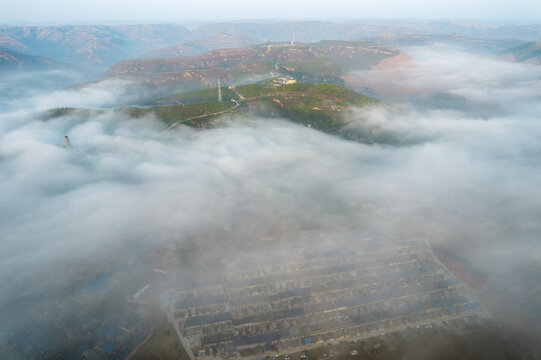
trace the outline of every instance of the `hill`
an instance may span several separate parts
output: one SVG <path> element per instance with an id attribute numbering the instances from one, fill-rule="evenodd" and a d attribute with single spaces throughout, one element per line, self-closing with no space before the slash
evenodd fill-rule
<path id="1" fill-rule="evenodd" d="M 512 48 L 522 45 L 524 41 L 513 39 L 488 39 L 460 34 L 433 34 L 425 35 L 419 34 L 391 35 L 388 34 L 375 37 L 370 40 L 389 46 L 399 48 L 411 46 L 422 46 L 437 45 L 441 44 L 454 47 L 460 48 L 470 52 L 489 55 L 498 55 L 503 53 Z"/>
<path id="2" fill-rule="evenodd" d="M 221 81 L 222 85 L 226 85 L 249 83 L 256 82 L 271 77 L 271 73 L 275 67 L 271 62 L 260 61 L 229 67 L 192 68 L 185 70 L 165 72 L 149 73 L 130 73 L 106 77 L 102 77 L 100 81 L 110 78 L 124 79 L 129 80 L 130 87 L 133 87 L 133 91 L 140 91 L 140 87 L 145 87 L 145 93 L 151 94 L 151 98 L 167 96 L 172 93 L 191 90 L 204 89 L 218 86 L 218 77 Z"/>
<path id="3" fill-rule="evenodd" d="M 174 44 L 189 38 L 190 31 L 180 26 L 172 25 L 117 25 L 113 26 L 69 25 L 64 26 L 26 26 L 22 27 L 0 26 L 0 46 L 18 52 L 43 56 L 65 63 L 80 65 L 86 68 L 102 69 L 127 58 L 131 58 L 152 49 Z"/>
<path id="4" fill-rule="evenodd" d="M 116 76 L 130 74 L 151 74 L 167 72 L 178 72 L 193 69 L 221 67 L 226 68 L 261 61 L 276 63 L 283 63 L 295 61 L 304 61 L 313 59 L 319 56 L 325 57 L 345 67 L 354 69 L 363 68 L 369 68 L 376 65 L 385 58 L 398 55 L 399 51 L 395 49 L 368 41 L 324 41 L 313 44 L 299 44 L 291 46 L 286 43 L 269 43 L 256 46 L 241 48 L 221 49 L 210 51 L 200 55 L 165 59 L 131 60 L 124 61 L 110 68 L 105 76 Z"/>
<path id="5" fill-rule="evenodd" d="M 349 106 L 361 106 L 382 103 L 378 100 L 358 94 L 340 85 L 324 83 L 316 84 L 302 84 L 298 83 L 279 86 L 274 88 L 263 85 L 256 85 L 252 84 L 236 87 L 237 92 L 244 96 L 247 106 L 241 108 L 237 111 L 242 112 L 249 111 L 261 116 L 285 118 L 297 123 L 332 134 L 342 134 L 341 130 L 345 123 L 342 114 Z"/>
<path id="6" fill-rule="evenodd" d="M 476 36 L 481 38 L 502 39 L 515 39 L 527 41 L 537 41 L 541 40 L 541 25 L 537 24 L 533 25 L 505 25 L 500 27 L 487 29 L 480 31 L 475 34 Z"/>
<path id="7" fill-rule="evenodd" d="M 538 65 L 541 64 L 541 41 L 536 41 L 534 42 L 529 42 L 517 47 L 513 48 L 506 52 L 503 57 L 509 60 L 518 62 Z"/>
<path id="8" fill-rule="evenodd" d="M 210 37 L 220 33 L 239 34 L 250 37 L 257 43 L 272 41 L 290 41 L 295 33 L 296 41 L 305 42 L 315 42 L 324 40 L 366 38 L 372 37 L 382 34 L 404 35 L 413 33 L 426 34 L 440 34 L 461 33 L 471 35 L 492 30 L 496 30 L 499 28 L 476 23 L 464 23 L 453 21 L 424 21 L 420 20 L 400 21 L 383 21 L 364 19 L 359 21 L 343 22 L 319 21 L 290 21 L 268 22 L 220 23 L 201 25 L 193 31 L 194 39 L 198 39 Z"/>
<path id="9" fill-rule="evenodd" d="M 398 37 L 416 34 L 427 36 L 434 34 L 462 34 L 484 39 L 516 39 L 528 41 L 541 41 L 541 25 L 509 25 L 498 27 L 472 23 L 462 23 L 450 21 L 425 22 L 427 21 L 391 22 L 383 23 L 376 21 L 364 20 L 359 22 L 337 23 L 322 21 L 296 21 L 204 24 L 190 30 L 181 26 L 164 24 L 132 25 L 75 25 L 53 26 L 0 26 L 0 46 L 12 51 L 47 57 L 63 63 L 82 66 L 87 70 L 101 71 L 125 59 L 191 56 L 207 51 L 225 47 L 239 47 L 272 41 L 290 42 L 294 34 L 297 41 L 306 43 L 332 39 L 352 39 L 381 37 L 381 35 Z"/>
<path id="10" fill-rule="evenodd" d="M 34 56 L 13 51 L 8 49 L 0 48 L 0 71 L 17 69 L 28 70 L 47 70 L 64 68 L 67 66 L 48 58 L 40 56 Z"/>
<path id="11" fill-rule="evenodd" d="M 180 105 L 197 103 L 213 101 L 217 101 L 218 95 L 218 87 L 213 87 L 211 88 L 181 92 L 177 93 L 151 101 L 149 105 Z M 239 100 L 239 96 L 234 91 L 227 87 L 221 87 L 222 98 L 224 102 L 229 102 L 233 100 Z"/>
<path id="12" fill-rule="evenodd" d="M 0 46 L 12 51 L 47 57 L 63 63 L 81 66 L 87 71 L 100 72 L 125 59 L 141 58 L 145 59 L 167 57 L 191 56 L 215 49 L 247 46 L 270 41 L 290 41 L 294 33 L 299 41 L 310 42 L 331 39 L 361 38 L 393 29 L 402 33 L 404 26 L 390 27 L 377 24 L 342 24 L 318 21 L 288 21 L 284 22 L 250 23 L 226 23 L 206 24 L 190 29 L 177 25 L 163 24 L 119 25 L 73 25 L 51 26 L 0 26 Z"/>
<path id="13" fill-rule="evenodd" d="M 156 49 L 139 56 L 138 59 L 171 58 L 186 56 L 191 56 L 198 55 L 205 52 L 217 49 L 228 48 L 238 48 L 256 44 L 258 42 L 246 35 L 222 32 L 203 39 L 195 40 L 190 41 Z"/>
<path id="14" fill-rule="evenodd" d="M 220 122 L 225 114 L 250 115 L 284 118 L 296 123 L 326 132 L 353 138 L 350 134 L 342 133 L 342 128 L 345 124 L 342 114 L 349 106 L 362 106 L 382 103 L 376 99 L 361 95 L 336 84 L 292 84 L 275 86 L 270 82 L 265 83 L 243 85 L 224 90 L 223 95 L 231 100 L 219 102 L 215 100 L 217 88 L 176 94 L 167 98 L 186 102 L 181 105 L 157 105 L 145 107 L 126 107 L 103 110 L 97 110 L 66 108 L 54 109 L 47 114 L 47 118 L 78 115 L 87 116 L 92 112 L 118 112 L 137 118 L 152 115 L 164 122 L 167 127 L 171 127 L 181 124 L 198 128 L 206 128 Z M 159 99 L 155 103 L 163 103 L 165 99 Z M 188 103 L 197 99 L 204 101 Z"/>
<path id="15" fill-rule="evenodd" d="M 311 44 L 269 43 L 243 48 L 221 49 L 210 51 L 199 55 L 162 59 L 134 60 L 124 61 L 110 68 L 101 79 L 112 78 L 128 79 L 134 83 L 150 87 L 152 91 L 159 90 L 163 95 L 181 90 L 191 90 L 211 87 L 215 87 L 219 78 L 223 85 L 236 85 L 255 82 L 283 75 L 290 76 L 301 82 L 312 83 L 328 82 L 344 85 L 343 74 L 350 70 L 368 69 L 390 59 L 399 58 L 405 54 L 396 49 L 369 41 L 360 41 L 327 41 Z"/>

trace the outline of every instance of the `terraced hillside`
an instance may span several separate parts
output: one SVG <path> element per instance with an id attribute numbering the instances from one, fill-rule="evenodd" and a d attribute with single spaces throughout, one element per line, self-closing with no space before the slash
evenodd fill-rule
<path id="1" fill-rule="evenodd" d="M 376 66 L 384 60 L 401 55 L 401 52 L 393 48 L 368 41 L 324 41 L 313 44 L 270 43 L 244 48 L 214 50 L 197 56 L 187 56 L 175 58 L 124 61 L 110 68 L 104 76 L 108 78 L 120 78 L 134 80 L 148 85 L 173 86 L 188 88 L 215 86 L 219 77 L 223 84 L 231 85 L 250 82 L 250 77 L 271 77 L 281 73 L 290 75 L 307 82 L 327 82 L 331 79 L 340 84 L 340 77 L 345 70 L 366 69 Z"/>

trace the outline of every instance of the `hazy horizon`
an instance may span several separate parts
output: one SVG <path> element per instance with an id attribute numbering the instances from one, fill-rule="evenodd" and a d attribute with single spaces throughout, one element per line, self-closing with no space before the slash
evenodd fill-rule
<path id="1" fill-rule="evenodd" d="M 485 0 L 473 2 L 461 1 L 445 1 L 436 3 L 429 1 L 411 1 L 387 0 L 369 3 L 346 0 L 335 1 L 331 3 L 302 0 L 294 2 L 283 0 L 263 4 L 242 0 L 224 1 L 206 0 L 188 3 L 169 0 L 161 0 L 152 2 L 119 0 L 111 1 L 99 0 L 91 2 L 56 0 L 40 3 L 29 0 L 14 2 L 1 0 L 2 12 L 0 16 L 0 23 L 56 24 L 155 23 L 180 23 L 253 21 L 258 19 L 279 20 L 323 20 L 346 21 L 362 19 L 401 20 L 451 20 L 501 24 L 514 23 L 527 24 L 541 21 L 541 4 L 530 1 L 491 1 Z"/>
<path id="2" fill-rule="evenodd" d="M 499 27 L 509 25 L 536 25 L 541 23 L 541 18 L 523 19 L 510 19 L 502 18 L 498 19 L 478 18 L 470 18 L 428 17 L 424 18 L 408 17 L 327 17 L 291 18 L 282 18 L 278 17 L 270 18 L 247 18 L 229 19 L 207 19 L 203 18 L 199 19 L 130 19 L 82 20 L 41 20 L 37 21 L 15 20 L 4 20 L 0 19 L 0 26 L 85 26 L 83 25 L 96 26 L 135 25 L 152 25 L 167 24 L 184 26 L 189 29 L 194 29 L 202 25 L 222 23 L 223 24 L 233 24 L 254 23 L 269 24 L 283 22 L 325 22 L 342 24 L 377 24 L 396 25 L 412 23 L 425 23 L 448 22 L 460 24 L 484 25 L 488 27 Z"/>

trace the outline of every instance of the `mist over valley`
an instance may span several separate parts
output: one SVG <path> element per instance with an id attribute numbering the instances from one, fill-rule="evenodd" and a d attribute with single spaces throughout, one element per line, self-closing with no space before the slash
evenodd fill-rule
<path id="1" fill-rule="evenodd" d="M 541 254 L 540 241 L 541 194 L 538 185 L 541 174 L 541 70 L 538 59 L 539 25 L 475 26 L 452 21 L 354 22 L 308 21 L 246 22 L 197 25 L 3 26 L 0 32 L 0 357 L 8 359 L 135 359 L 285 358 L 440 359 L 537 359 L 541 354 L 537 338 L 541 331 Z"/>

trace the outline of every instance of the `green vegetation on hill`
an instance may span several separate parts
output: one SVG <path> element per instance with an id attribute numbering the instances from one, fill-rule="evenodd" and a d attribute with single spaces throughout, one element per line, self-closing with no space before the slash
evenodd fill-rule
<path id="1" fill-rule="evenodd" d="M 336 101 L 342 105 L 375 103 L 379 102 L 378 100 L 358 94 L 342 86 L 335 84 L 324 83 L 314 84 L 309 84 L 297 83 L 293 84 L 283 85 L 277 88 L 278 91 L 287 92 L 293 92 L 304 93 L 312 97 Z"/>
<path id="2" fill-rule="evenodd" d="M 140 107 L 130 107 L 118 108 L 117 111 L 123 112 L 135 118 L 137 118 L 152 114 L 167 124 L 170 125 L 177 122 L 183 122 L 198 117 L 212 116 L 217 113 L 221 113 L 231 109 L 235 105 L 230 102 L 221 102 L 215 101 L 213 102 L 207 102 L 174 106 L 176 105 L 166 106 Z"/>
<path id="3" fill-rule="evenodd" d="M 157 105 L 178 105 L 198 103 L 207 102 L 217 101 L 218 97 L 218 90 L 217 86 L 212 88 L 204 89 L 182 92 L 167 96 L 154 101 L 150 104 Z M 227 87 L 221 87 L 222 96 L 222 100 L 225 101 L 237 100 L 238 98 L 237 94 L 233 91 Z"/>
<path id="4" fill-rule="evenodd" d="M 260 75 L 266 75 L 270 73 L 275 67 L 274 63 L 267 61 L 255 61 L 250 63 L 229 68 L 230 74 L 231 74 L 231 78 L 230 82 L 235 79 L 244 79 L 249 75 L 255 76 Z"/>
<path id="5" fill-rule="evenodd" d="M 241 85 L 236 87 L 236 90 L 242 95 L 247 98 L 251 98 L 261 96 L 267 94 L 276 92 L 276 88 L 274 88 L 270 86 L 265 86 L 262 84 L 247 84 L 245 85 Z"/>
<path id="6" fill-rule="evenodd" d="M 294 68 L 297 75 L 315 76 L 338 75 L 344 70 L 341 66 L 327 57 L 322 55 L 319 55 L 314 58 L 309 60 L 304 61 L 300 61 L 288 62 L 281 67 L 287 71 L 287 68 Z"/>
<path id="7" fill-rule="evenodd" d="M 237 102 L 227 101 L 208 101 L 190 104 L 141 107 L 123 107 L 112 110 L 91 110 L 95 112 L 117 111 L 135 118 L 140 118 L 152 114 L 169 126 L 178 123 L 196 127 L 206 127 L 210 124 L 209 119 L 214 119 L 226 113 L 248 114 L 253 113 L 264 116 L 279 117 L 283 118 L 330 133 L 340 133 L 341 129 L 345 123 L 341 113 L 349 106 L 358 105 L 379 104 L 379 100 L 358 94 L 339 85 L 326 83 L 314 84 L 295 83 L 275 87 L 264 83 L 243 85 L 234 89 L 246 98 Z M 180 97 L 185 100 L 205 99 L 218 90 L 215 88 L 172 95 L 168 98 Z M 58 117 L 78 114 L 89 115 L 89 109 L 59 108 L 48 112 L 48 117 Z M 227 89 L 228 96 L 237 98 L 235 91 Z"/>
<path id="8" fill-rule="evenodd" d="M 247 98 L 252 98 L 266 96 L 277 95 L 285 93 L 295 93 L 306 96 L 336 101 L 344 105 L 355 104 L 363 104 L 373 102 L 378 102 L 378 100 L 358 94 L 340 85 L 327 83 L 310 84 L 302 83 L 295 83 L 274 87 L 270 85 L 262 84 L 248 84 L 235 87 L 238 92 Z"/>
<path id="9" fill-rule="evenodd" d="M 341 77 L 343 70 L 342 66 L 327 57 L 322 55 L 319 55 L 310 60 L 302 61 L 289 62 L 279 67 L 281 72 L 293 77 L 299 81 L 310 83 L 322 83 L 322 82 L 339 84 L 340 85 L 344 85 L 344 81 Z"/>
<path id="10" fill-rule="evenodd" d="M 279 116 L 328 132 L 336 132 L 343 123 L 340 113 L 348 106 L 380 103 L 375 99 L 361 95 L 339 85 L 323 83 L 319 84 L 309 84 L 297 83 L 274 87 L 266 84 L 249 84 L 239 86 L 235 89 L 247 99 L 246 104 L 241 111 L 248 111 L 253 110 L 262 115 Z M 120 110 L 134 117 L 141 117 L 151 113 L 169 125 L 179 121 L 191 126 L 203 125 L 208 116 L 219 115 L 235 108 L 235 104 L 230 101 L 219 102 L 213 101 L 175 106 L 156 106 L 143 108 L 137 107 L 121 108 Z M 214 88 L 203 91 L 197 91 L 184 93 L 185 98 L 193 98 L 209 96 L 218 89 Z M 237 98 L 235 91 L 228 89 L 231 98 Z"/>
<path id="11" fill-rule="evenodd" d="M 223 102 L 213 101 L 211 102 L 206 102 L 182 105 L 138 107 L 134 106 L 128 107 L 122 107 L 111 109 L 63 108 L 58 108 L 45 112 L 44 117 L 46 119 L 58 118 L 65 116 L 80 116 L 87 117 L 94 115 L 110 112 L 114 112 L 127 115 L 134 118 L 141 118 L 148 115 L 153 115 L 160 120 L 169 125 L 180 122 L 184 122 L 188 125 L 196 125 L 197 121 L 222 114 L 232 110 L 237 105 L 232 102 Z"/>
<path id="12" fill-rule="evenodd" d="M 266 86 L 262 84 L 253 84 L 237 87 L 238 91 L 247 98 L 247 106 L 239 111 L 255 111 L 258 115 L 280 117 L 330 133 L 338 133 L 345 123 L 341 113 L 350 105 L 364 105 L 381 103 L 373 98 L 361 95 L 339 85 L 326 83 L 316 84 L 295 83 L 276 87 Z"/>
<path id="13" fill-rule="evenodd" d="M 68 107 L 62 107 L 60 108 L 56 108 L 51 110 L 46 113 L 46 117 L 49 118 L 56 118 L 71 115 L 81 111 L 83 109 Z"/>

